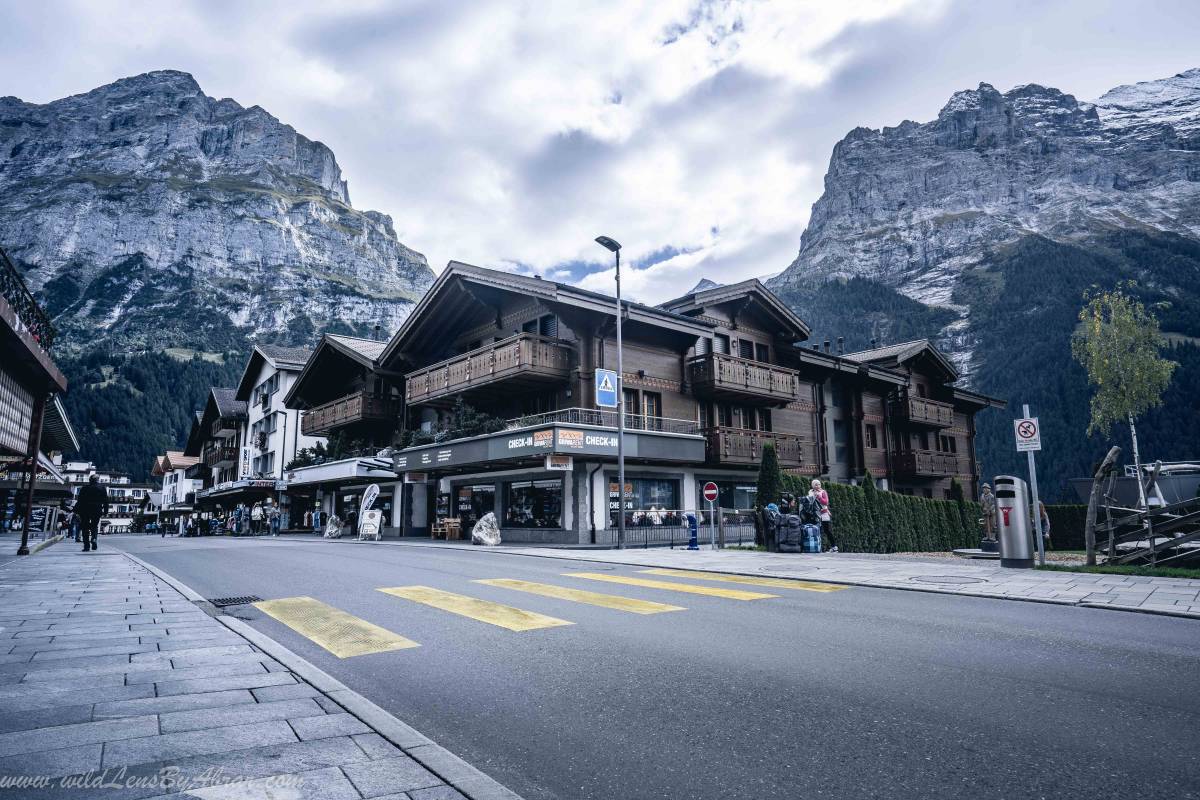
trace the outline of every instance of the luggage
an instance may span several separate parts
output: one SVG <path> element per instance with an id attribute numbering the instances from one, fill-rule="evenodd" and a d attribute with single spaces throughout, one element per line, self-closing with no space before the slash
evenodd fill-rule
<path id="1" fill-rule="evenodd" d="M 803 552 L 808 553 L 820 553 L 822 544 L 821 529 L 819 525 L 808 523 L 803 526 Z"/>
<path id="2" fill-rule="evenodd" d="M 778 551 L 796 553 L 803 552 L 804 536 L 802 523 L 800 517 L 794 514 L 790 514 L 785 517 L 780 518 L 777 531 Z"/>

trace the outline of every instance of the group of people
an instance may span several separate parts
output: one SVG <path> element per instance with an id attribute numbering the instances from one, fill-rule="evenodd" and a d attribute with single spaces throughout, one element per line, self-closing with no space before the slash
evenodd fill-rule
<path id="1" fill-rule="evenodd" d="M 790 541 L 805 527 L 812 526 L 820 530 L 820 539 L 816 549 L 822 552 L 838 553 L 839 549 L 834 536 L 829 496 L 820 480 L 813 479 L 808 494 L 798 497 L 785 493 L 778 504 L 771 502 L 759 508 L 755 515 L 756 540 L 758 544 L 763 545 L 771 552 L 794 549 L 799 543 Z"/>

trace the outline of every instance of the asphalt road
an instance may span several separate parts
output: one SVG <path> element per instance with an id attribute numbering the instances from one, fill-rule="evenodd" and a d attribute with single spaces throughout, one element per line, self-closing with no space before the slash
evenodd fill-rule
<path id="1" fill-rule="evenodd" d="M 124 547 L 210 598 L 253 594 L 268 599 L 307 595 L 414 640 L 421 647 L 340 659 L 250 605 L 228 609 L 525 797 L 569 800 L 631 798 L 839 798 L 1200 797 L 1200 623 L 1191 620 L 1050 605 L 862 588 L 826 593 L 764 589 L 778 598 L 738 601 L 564 577 L 578 570 L 647 578 L 638 569 L 487 552 L 384 544 L 108 536 L 101 545 Z M 515 632 L 379 592 L 377 588 L 422 585 L 540 612 L 576 624 Z M 684 606 L 687 610 L 643 616 L 472 582 L 490 577 L 532 581 Z"/>

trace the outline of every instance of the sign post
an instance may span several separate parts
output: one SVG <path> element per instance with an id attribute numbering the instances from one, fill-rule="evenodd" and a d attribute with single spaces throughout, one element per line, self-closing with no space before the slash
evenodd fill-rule
<path id="1" fill-rule="evenodd" d="M 617 374 L 614 370 L 600 369 L 595 369 L 595 388 L 596 406 L 603 408 L 618 408 L 617 382 Z"/>
<path id="2" fill-rule="evenodd" d="M 716 538 L 717 521 L 715 512 L 714 505 L 719 495 L 719 488 L 715 483 L 710 481 L 703 486 L 702 493 L 704 500 L 708 502 L 710 517 L 710 543 L 713 550 L 718 549 Z"/>
<path id="3" fill-rule="evenodd" d="M 1035 452 L 1041 451 L 1040 426 L 1037 418 L 1031 417 L 1028 404 L 1023 404 L 1023 418 L 1014 421 L 1016 448 L 1018 452 L 1027 452 L 1032 498 L 1032 510 L 1033 524 L 1040 565 L 1045 566 L 1045 553 L 1041 517 L 1041 506 L 1039 498 L 1036 469 Z"/>

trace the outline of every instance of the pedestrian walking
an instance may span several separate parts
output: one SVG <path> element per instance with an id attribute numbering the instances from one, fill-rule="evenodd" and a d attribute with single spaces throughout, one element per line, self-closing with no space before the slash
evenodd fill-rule
<path id="1" fill-rule="evenodd" d="M 261 503 L 255 503 L 251 509 L 250 513 L 251 531 L 253 535 L 260 535 L 264 518 L 264 511 Z"/>
<path id="2" fill-rule="evenodd" d="M 989 484 L 983 484 L 980 499 L 985 527 L 985 538 L 989 541 L 995 541 L 996 537 L 996 518 L 997 512 L 996 499 Z"/>
<path id="3" fill-rule="evenodd" d="M 269 517 L 270 530 L 273 537 L 278 537 L 280 532 L 281 522 L 281 514 L 278 507 L 273 507 L 270 512 Z"/>
<path id="4" fill-rule="evenodd" d="M 75 508 L 81 520 L 83 539 L 83 552 L 94 551 L 98 548 L 98 528 L 101 517 L 107 513 L 109 503 L 107 489 L 99 485 L 98 475 L 91 475 L 88 483 L 80 488 Z"/>
<path id="5" fill-rule="evenodd" d="M 818 518 L 823 538 L 829 541 L 828 552 L 837 553 L 839 549 L 833 536 L 832 519 L 829 497 L 820 480 L 814 478 L 811 482 L 809 495 L 816 501 Z"/>

